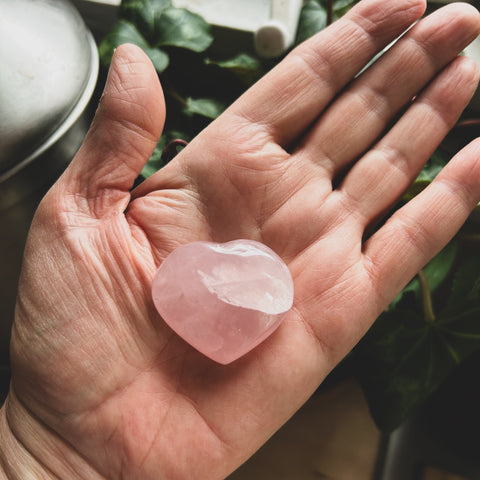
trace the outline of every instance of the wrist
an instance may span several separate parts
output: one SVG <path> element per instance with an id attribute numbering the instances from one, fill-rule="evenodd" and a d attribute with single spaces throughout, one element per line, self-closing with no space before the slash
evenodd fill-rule
<path id="1" fill-rule="evenodd" d="M 20 403 L 11 390 L 4 405 L 0 410 L 0 480 L 23 480 L 27 478 L 47 480 L 52 479 L 58 480 L 62 479 L 81 480 L 86 479 L 99 480 L 104 478 L 94 472 L 78 454 L 52 430 L 33 417 Z"/>
<path id="2" fill-rule="evenodd" d="M 41 467 L 40 463 L 30 451 L 23 444 L 12 429 L 8 417 L 9 405 L 8 407 L 9 398 L 0 410 L 0 479 L 19 480 L 22 478 L 52 478 Z"/>

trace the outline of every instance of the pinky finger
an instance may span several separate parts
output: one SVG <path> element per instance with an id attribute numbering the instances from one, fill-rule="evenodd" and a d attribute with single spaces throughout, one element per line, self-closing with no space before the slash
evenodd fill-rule
<path id="1" fill-rule="evenodd" d="M 429 186 L 420 194 L 400 209 L 371 237 L 364 244 L 365 267 L 370 272 L 376 291 L 383 292 L 380 301 L 389 303 L 417 272 L 453 238 L 480 200 L 480 138 L 468 145 L 456 155 Z"/>

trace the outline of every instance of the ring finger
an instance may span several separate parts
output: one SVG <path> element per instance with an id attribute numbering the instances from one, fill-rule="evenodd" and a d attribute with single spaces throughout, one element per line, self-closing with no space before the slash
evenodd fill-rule
<path id="1" fill-rule="evenodd" d="M 425 162 L 455 123 L 472 96 L 478 81 L 478 72 L 474 61 L 466 57 L 457 57 L 412 104 L 395 126 L 379 141 L 377 145 L 354 165 L 338 188 L 338 194 L 346 197 L 362 215 L 365 226 L 373 222 L 398 199 L 420 172 Z"/>
<path id="2" fill-rule="evenodd" d="M 379 137 L 394 117 L 443 68 L 456 57 L 461 50 L 473 40 L 478 33 L 478 12 L 469 5 L 457 4 L 445 7 L 421 21 L 414 27 L 375 64 L 356 80 L 332 105 L 308 134 L 295 153 L 303 160 L 326 169 L 329 176 L 333 179 L 355 160 L 361 156 Z M 345 140 L 339 142 L 339 136 Z"/>

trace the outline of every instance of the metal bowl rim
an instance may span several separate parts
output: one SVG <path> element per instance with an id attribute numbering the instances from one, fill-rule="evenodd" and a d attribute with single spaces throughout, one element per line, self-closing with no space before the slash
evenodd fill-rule
<path id="1" fill-rule="evenodd" d="M 82 114 L 91 99 L 96 86 L 99 70 L 99 56 L 97 46 L 94 38 L 91 32 L 87 28 L 87 39 L 91 52 L 89 69 L 90 73 L 83 91 L 80 97 L 66 118 L 59 126 L 51 136 L 35 150 L 32 153 L 2 174 L 0 174 L 0 184 L 13 176 L 41 155 L 53 145 L 69 130 Z"/>

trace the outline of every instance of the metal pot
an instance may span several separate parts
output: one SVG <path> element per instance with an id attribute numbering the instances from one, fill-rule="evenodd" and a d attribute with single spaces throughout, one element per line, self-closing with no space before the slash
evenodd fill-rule
<path id="1" fill-rule="evenodd" d="M 17 285 L 25 241 L 32 218 L 39 201 L 68 164 L 81 144 L 91 119 L 91 112 L 87 107 L 94 91 L 98 75 L 98 53 L 94 39 L 77 10 L 66 0 L 0 0 L 0 226 L 0 364 L 7 363 L 10 331 L 13 320 Z"/>

